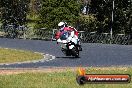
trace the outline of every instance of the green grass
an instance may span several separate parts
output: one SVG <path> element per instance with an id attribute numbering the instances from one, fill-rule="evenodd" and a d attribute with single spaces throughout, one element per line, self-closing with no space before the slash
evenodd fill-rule
<path id="1" fill-rule="evenodd" d="M 82 86 L 78 85 L 76 82 L 76 72 L 68 71 L 70 70 L 65 70 L 65 72 L 60 72 L 60 73 L 55 72 L 51 73 L 35 72 L 30 72 L 18 74 L 6 75 L 0 75 L 0 88 L 132 88 L 132 83 L 124 84 L 86 84 Z M 98 74 L 96 73 L 101 74 L 128 74 L 132 75 L 132 68 L 128 67 L 129 68 L 115 68 L 117 67 L 111 68 L 103 68 L 105 69 L 99 68 L 95 68 L 91 67 L 93 68 L 88 68 L 87 73 L 92 74 L 90 73 Z"/>
<path id="2" fill-rule="evenodd" d="M 8 49 L 0 48 L 0 63 L 6 63 L 19 62 L 25 61 L 36 60 L 44 58 L 43 57 L 43 55 L 29 51 L 17 50 L 12 49 Z"/>

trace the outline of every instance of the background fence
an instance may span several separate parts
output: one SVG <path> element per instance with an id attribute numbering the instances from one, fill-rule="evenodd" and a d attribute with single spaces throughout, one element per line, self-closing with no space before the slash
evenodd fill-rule
<path id="1" fill-rule="evenodd" d="M 91 43 L 96 43 L 111 44 L 118 44 L 127 45 L 131 45 L 132 43 L 132 36 L 130 35 L 120 34 L 116 34 L 112 36 L 112 39 L 111 36 L 109 33 L 103 33 L 99 34 L 95 32 L 91 32 L 87 33 L 85 32 L 81 34 L 80 37 L 82 41 L 82 42 Z"/>
<path id="2" fill-rule="evenodd" d="M 14 26 L 12 25 L 7 25 L 4 29 L 3 31 L 2 27 L 0 31 L 0 36 L 3 37 L 14 38 L 29 39 L 44 40 L 55 40 L 54 37 L 54 35 L 57 30 L 58 29 L 54 29 L 49 31 L 49 30 L 45 28 L 37 29 L 33 29 L 32 27 L 28 27 L 28 28 L 24 26 L 19 26 L 18 28 L 14 28 Z M 82 42 L 87 43 L 96 43 L 111 44 L 117 44 L 128 45 L 132 45 L 132 35 L 118 34 L 113 35 L 111 39 L 111 35 L 108 33 L 100 33 L 100 34 L 96 32 L 89 32 L 79 31 L 79 38 L 80 38 Z"/>

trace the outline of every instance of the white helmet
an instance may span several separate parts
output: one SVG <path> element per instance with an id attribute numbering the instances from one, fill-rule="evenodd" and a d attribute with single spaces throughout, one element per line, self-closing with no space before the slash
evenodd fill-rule
<path id="1" fill-rule="evenodd" d="M 60 31 L 63 31 L 65 26 L 65 22 L 60 22 L 58 25 Z"/>
<path id="2" fill-rule="evenodd" d="M 65 23 L 63 22 L 61 22 L 57 25 L 60 27 L 65 25 Z"/>

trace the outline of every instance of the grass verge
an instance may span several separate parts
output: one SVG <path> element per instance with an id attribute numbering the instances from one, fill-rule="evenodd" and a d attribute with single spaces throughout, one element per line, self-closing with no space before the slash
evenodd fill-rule
<path id="1" fill-rule="evenodd" d="M 38 53 L 35 53 L 30 51 L 16 50 L 12 49 L 8 49 L 0 48 L 0 63 L 6 63 L 19 62 L 27 61 L 34 60 L 42 59 L 43 57 L 44 56 Z"/>
<path id="2" fill-rule="evenodd" d="M 41 71 L 27 71 L 24 73 L 15 74 L 5 75 L 0 75 L 0 88 L 132 88 L 132 83 L 124 84 L 86 84 L 82 86 L 79 86 L 76 82 L 76 69 L 72 68 L 75 69 L 71 71 L 70 69 L 63 69 L 63 71 L 58 72 L 55 71 L 51 69 L 51 72 L 46 72 L 46 70 L 45 69 L 41 69 Z M 87 73 L 91 74 L 128 74 L 132 75 L 132 67 L 100 67 L 93 68 L 95 67 L 89 67 L 91 68 L 87 68 Z M 59 71 L 59 69 L 57 70 Z"/>

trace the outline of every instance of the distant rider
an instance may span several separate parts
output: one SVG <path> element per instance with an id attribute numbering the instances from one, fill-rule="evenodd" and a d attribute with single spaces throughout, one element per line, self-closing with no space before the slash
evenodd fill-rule
<path id="1" fill-rule="evenodd" d="M 74 27 L 68 26 L 66 22 L 61 22 L 58 24 L 59 30 L 56 34 L 55 37 L 57 40 L 57 42 L 60 42 L 60 39 L 59 39 L 62 33 L 64 32 L 68 32 L 70 35 L 67 39 L 68 42 L 72 41 L 73 42 L 79 46 L 79 50 L 82 50 L 80 42 L 78 36 L 78 32 Z"/>

